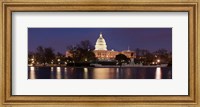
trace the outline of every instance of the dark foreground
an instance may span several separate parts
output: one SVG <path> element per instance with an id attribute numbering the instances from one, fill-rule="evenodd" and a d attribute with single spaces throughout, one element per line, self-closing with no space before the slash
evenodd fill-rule
<path id="1" fill-rule="evenodd" d="M 81 68 L 63 67 L 28 67 L 28 79 L 172 79 L 172 68 L 170 67 L 161 67 L 163 68 L 157 67 L 134 67 L 116 68 L 91 68 L 93 67 L 88 68 L 80 67 Z"/>

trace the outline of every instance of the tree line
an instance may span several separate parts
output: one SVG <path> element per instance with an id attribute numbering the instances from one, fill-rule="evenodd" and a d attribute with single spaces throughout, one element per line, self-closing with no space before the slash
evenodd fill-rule
<path id="1" fill-rule="evenodd" d="M 80 41 L 78 44 L 69 46 L 67 48 L 68 52 L 72 55 L 67 57 L 64 54 L 58 53 L 55 54 L 54 49 L 50 47 L 46 47 L 38 46 L 35 51 L 36 52 L 29 52 L 28 55 L 28 63 L 31 64 L 31 63 L 38 64 L 44 64 L 42 65 L 49 64 L 55 64 L 74 63 L 90 63 L 96 61 L 98 61 L 97 60 L 93 51 L 94 50 L 94 46 L 92 44 L 89 40 L 83 40 L 85 41 Z M 134 63 L 137 64 L 141 64 L 146 65 L 153 64 L 153 62 L 158 63 L 158 58 L 159 60 L 159 64 L 165 63 L 168 64 L 172 64 L 172 52 L 169 51 L 165 49 L 158 49 L 157 51 L 151 52 L 149 50 L 145 49 L 140 49 L 138 48 L 134 50 L 136 54 L 136 58 L 134 58 Z M 121 64 L 122 63 L 130 63 L 130 59 L 126 57 L 126 56 L 122 54 L 118 54 L 115 58 L 115 60 Z"/>
<path id="2" fill-rule="evenodd" d="M 94 48 L 93 46 L 89 40 L 85 40 L 75 45 L 68 46 L 67 49 L 71 56 L 66 57 L 64 54 L 59 53 L 55 54 L 54 49 L 50 47 L 46 47 L 38 46 L 35 51 L 36 52 L 29 52 L 28 55 L 28 63 L 31 64 L 31 63 L 38 64 L 44 64 L 42 65 L 49 64 L 56 64 L 73 63 L 79 63 L 95 61 L 96 59 L 94 52 L 93 53 Z"/>

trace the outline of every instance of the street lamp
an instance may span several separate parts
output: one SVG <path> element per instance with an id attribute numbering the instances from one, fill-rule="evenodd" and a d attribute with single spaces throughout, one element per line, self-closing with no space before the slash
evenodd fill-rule
<path id="1" fill-rule="evenodd" d="M 31 59 L 32 63 L 31 61 L 33 67 L 34 62 L 34 58 Z"/>
<path id="2" fill-rule="evenodd" d="M 59 66 L 60 64 L 60 59 L 57 59 Z"/>
<path id="3" fill-rule="evenodd" d="M 160 59 L 157 59 L 157 63 L 159 64 L 160 63 Z"/>

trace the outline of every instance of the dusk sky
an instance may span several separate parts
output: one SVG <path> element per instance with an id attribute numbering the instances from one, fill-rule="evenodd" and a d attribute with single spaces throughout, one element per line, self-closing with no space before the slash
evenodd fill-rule
<path id="1" fill-rule="evenodd" d="M 163 48 L 172 51 L 172 28 L 28 28 L 28 51 L 35 51 L 38 46 L 48 47 L 52 47 L 55 51 L 55 52 L 59 52 L 63 54 L 65 54 L 66 50 L 67 50 L 67 46 L 74 45 L 78 43 L 83 40 L 90 40 L 94 46 L 98 38 L 101 31 L 107 44 L 108 51 L 109 50 L 113 49 L 117 51 L 127 50 L 129 45 L 129 50 L 134 50 L 137 48 L 150 50 L 151 52 Z"/>

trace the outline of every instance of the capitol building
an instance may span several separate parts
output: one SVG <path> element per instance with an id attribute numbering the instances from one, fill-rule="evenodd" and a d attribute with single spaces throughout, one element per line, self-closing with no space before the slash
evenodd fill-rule
<path id="1" fill-rule="evenodd" d="M 126 57 L 131 59 L 131 61 L 132 63 L 135 57 L 136 57 L 136 53 L 135 52 L 128 49 L 128 50 L 121 51 L 121 52 L 113 50 L 112 48 L 112 50 L 108 50 L 107 47 L 107 45 L 105 39 L 104 40 L 103 35 L 101 32 L 96 42 L 94 51 L 93 51 L 95 55 L 96 58 L 100 61 L 104 61 L 115 60 L 116 55 L 120 54 L 124 54 Z M 71 56 L 71 55 L 67 50 L 66 55 L 66 57 Z"/>
<path id="2" fill-rule="evenodd" d="M 116 56 L 116 55 L 121 54 L 123 54 L 128 58 L 132 59 L 136 57 L 136 56 L 135 52 L 128 49 L 129 50 L 120 51 L 122 52 L 112 50 L 108 50 L 107 47 L 107 45 L 105 39 L 104 40 L 103 35 L 104 34 L 100 33 L 99 37 L 96 42 L 95 46 L 95 50 L 92 52 L 94 52 L 97 59 L 100 60 L 114 60 Z"/>

